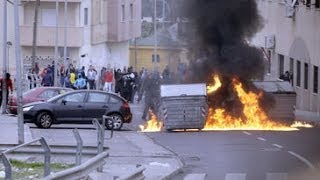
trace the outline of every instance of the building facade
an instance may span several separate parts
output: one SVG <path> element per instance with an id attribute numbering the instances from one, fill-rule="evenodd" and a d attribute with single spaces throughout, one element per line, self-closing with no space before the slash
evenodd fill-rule
<path id="1" fill-rule="evenodd" d="M 58 19 L 56 16 L 56 0 L 42 0 L 40 4 L 38 18 L 36 60 L 42 68 L 52 63 L 54 59 L 56 40 L 56 30 L 58 29 L 58 50 L 59 63 L 67 62 L 66 64 L 72 63 L 77 67 L 93 65 L 99 70 L 103 67 L 111 66 L 120 67 L 129 65 L 129 40 L 140 36 L 141 32 L 141 0 L 67 0 L 65 5 L 65 0 L 58 0 Z M 33 32 L 33 25 L 35 9 L 35 0 L 23 0 L 24 5 L 20 7 L 20 24 L 21 38 L 22 56 L 25 67 L 31 67 Z M 64 53 L 64 45 L 66 44 L 67 49 L 66 53 L 67 59 L 63 61 Z M 64 14 L 66 3 L 67 5 L 67 19 Z M 58 28 L 56 27 L 58 22 Z"/>
<path id="2" fill-rule="evenodd" d="M 274 77 L 279 78 L 279 76 L 287 71 L 292 72 L 292 84 L 297 94 L 296 109 L 320 114 L 320 91 L 319 80 L 320 53 L 319 49 L 320 45 L 320 0 L 295 1 L 293 0 L 256 0 L 261 15 L 264 19 L 264 27 L 251 41 L 254 45 L 262 47 L 270 64 L 269 73 Z"/>

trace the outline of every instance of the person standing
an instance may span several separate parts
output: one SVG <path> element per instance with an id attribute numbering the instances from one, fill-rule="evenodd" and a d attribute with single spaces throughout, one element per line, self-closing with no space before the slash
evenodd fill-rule
<path id="1" fill-rule="evenodd" d="M 64 81 L 66 76 L 66 73 L 64 65 L 62 64 L 60 67 L 59 73 L 60 75 L 60 85 L 63 87 L 65 87 Z"/>
<path id="2" fill-rule="evenodd" d="M 48 68 L 45 75 L 42 80 L 41 85 L 44 86 L 53 86 L 53 80 L 52 73 L 50 68 Z"/>
<path id="3" fill-rule="evenodd" d="M 96 85 L 95 80 L 96 80 L 97 72 L 93 67 L 94 66 L 90 65 L 87 73 L 87 77 L 89 85 L 89 88 L 92 89 L 96 89 Z"/>
<path id="4" fill-rule="evenodd" d="M 6 79 L 5 77 L 6 83 L 6 104 L 8 104 L 8 103 L 9 89 L 12 95 L 13 92 L 13 87 L 12 80 L 10 78 L 10 73 L 6 73 Z M 0 107 L 2 104 L 3 95 L 2 97 L 3 84 L 4 80 L 2 77 L 0 80 L 1 85 L 0 83 L 0 89 L 1 87 L 0 91 L 1 95 L 0 96 Z"/>
<path id="5" fill-rule="evenodd" d="M 103 90 L 109 92 L 113 91 L 112 90 L 113 75 L 112 71 L 109 70 L 111 69 L 107 69 L 105 73 L 104 74 L 104 78 L 105 82 Z"/>
<path id="6" fill-rule="evenodd" d="M 83 78 L 81 72 L 80 74 L 79 72 L 78 77 L 75 83 L 74 84 L 74 89 L 86 89 L 86 80 Z"/>

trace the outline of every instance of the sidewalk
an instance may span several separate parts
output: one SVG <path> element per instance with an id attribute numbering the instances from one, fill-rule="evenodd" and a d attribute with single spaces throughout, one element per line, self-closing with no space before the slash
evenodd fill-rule
<path id="1" fill-rule="evenodd" d="M 103 169 L 104 174 L 99 174 L 99 178 L 95 179 L 105 179 L 122 176 L 131 172 L 140 165 L 146 167 L 144 174 L 147 179 L 170 179 L 171 176 L 182 168 L 183 164 L 176 156 L 176 155 L 164 148 L 156 144 L 149 137 L 142 133 L 133 131 L 117 131 L 111 140 L 105 139 L 104 145 L 111 149 L 108 150 L 110 157 L 106 158 L 106 163 Z M 67 145 L 76 145 L 76 141 L 73 136 L 72 132 L 72 128 L 68 129 L 54 129 L 42 130 L 34 128 L 30 129 L 26 123 L 24 126 L 25 136 L 25 142 L 29 142 L 30 140 L 41 137 L 45 138 L 49 145 L 53 146 L 56 145 L 62 146 Z M 13 117 L 8 115 L 4 115 L 0 114 L 0 152 L 4 145 L 13 145 L 18 143 L 18 137 L 17 132 L 18 128 L 17 123 L 17 117 Z M 93 129 L 80 129 L 79 132 L 82 139 L 84 147 L 96 147 L 97 141 L 97 136 Z M 52 157 L 52 162 L 75 163 L 75 155 L 69 153 L 69 155 L 63 152 L 62 153 Z M 31 159 L 35 160 L 41 158 L 38 153 L 34 155 L 27 153 L 25 158 L 26 160 Z M 91 177 L 98 177 L 97 173 L 93 173 Z M 109 137 L 109 131 L 106 131 L 106 137 Z M 87 157 L 83 157 L 83 163 Z"/>
<path id="2" fill-rule="evenodd" d="M 320 114 L 312 112 L 307 111 L 295 110 L 295 118 L 297 121 L 301 121 L 312 122 L 318 124 L 320 123 Z"/>

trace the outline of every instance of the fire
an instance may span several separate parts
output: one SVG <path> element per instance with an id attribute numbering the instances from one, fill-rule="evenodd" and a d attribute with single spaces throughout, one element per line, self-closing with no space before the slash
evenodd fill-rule
<path id="1" fill-rule="evenodd" d="M 157 132 L 161 131 L 161 129 L 163 126 L 163 122 L 157 120 L 157 118 L 155 114 L 150 110 L 149 112 L 150 112 L 151 117 L 149 121 L 148 120 L 146 126 L 140 125 L 139 127 L 142 133 L 143 132 Z"/>
<path id="2" fill-rule="evenodd" d="M 291 127 L 296 128 L 313 128 L 314 126 L 310 124 L 303 122 L 293 122 L 295 123 L 291 125 Z"/>
<path id="3" fill-rule="evenodd" d="M 271 121 L 266 114 L 259 104 L 259 100 L 262 94 L 257 94 L 253 92 L 246 92 L 243 88 L 241 83 L 237 80 L 233 80 L 234 89 L 241 102 L 243 106 L 243 117 L 234 117 L 226 113 L 225 109 L 214 109 L 210 108 L 208 114 L 204 130 L 264 130 L 285 131 L 289 131 L 298 130 L 294 127 L 289 127 L 282 124 Z"/>
<path id="4" fill-rule="evenodd" d="M 221 87 L 222 84 L 218 75 L 214 75 L 213 78 L 215 83 L 213 84 L 215 85 L 208 85 L 207 88 L 207 93 L 210 94 L 214 92 Z"/>

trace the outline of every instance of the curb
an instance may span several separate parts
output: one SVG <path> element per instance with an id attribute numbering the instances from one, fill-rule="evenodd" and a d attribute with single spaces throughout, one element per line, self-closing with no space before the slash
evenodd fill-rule
<path id="1" fill-rule="evenodd" d="M 147 134 L 145 133 L 142 134 L 144 135 L 150 139 L 151 141 L 159 146 L 160 146 L 166 150 L 172 153 L 173 154 L 175 155 L 171 157 L 175 159 L 176 159 L 179 164 L 179 167 L 175 170 L 169 174 L 162 177 L 161 180 L 169 180 L 181 172 L 182 172 L 182 168 L 186 165 L 185 164 L 181 158 L 180 158 L 178 154 L 177 154 L 173 151 L 162 145 L 158 143 Z"/>

